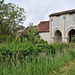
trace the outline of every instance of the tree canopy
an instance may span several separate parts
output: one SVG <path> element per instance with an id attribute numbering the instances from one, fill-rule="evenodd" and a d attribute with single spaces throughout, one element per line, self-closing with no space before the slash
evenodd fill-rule
<path id="1" fill-rule="evenodd" d="M 11 35 L 16 27 L 21 26 L 25 20 L 26 18 L 25 13 L 26 15 L 26 13 L 23 8 L 21 8 L 18 6 L 11 3 L 6 4 L 5 5 L 4 0 L 0 1 L 0 34 L 2 37 L 3 39 L 3 36 L 7 35 Z M 0 36 L 0 38 L 1 38 L 1 37 Z"/>

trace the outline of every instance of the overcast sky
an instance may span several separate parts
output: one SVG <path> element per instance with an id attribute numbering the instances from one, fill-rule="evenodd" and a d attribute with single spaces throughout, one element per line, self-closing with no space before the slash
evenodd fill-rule
<path id="1" fill-rule="evenodd" d="M 20 7 L 24 8 L 24 9 L 26 13 L 26 19 L 24 23 L 24 26 L 27 27 L 29 23 L 29 22 L 33 22 L 35 26 L 36 25 L 41 21 L 45 21 L 49 20 L 48 14 L 49 15 L 52 13 L 54 13 L 67 10 L 75 9 L 75 0 L 5 0 L 5 3 L 10 3 L 10 2 L 19 6 Z"/>

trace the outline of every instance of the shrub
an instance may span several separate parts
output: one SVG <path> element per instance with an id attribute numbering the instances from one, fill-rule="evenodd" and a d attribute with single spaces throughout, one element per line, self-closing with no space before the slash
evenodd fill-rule
<path id="1" fill-rule="evenodd" d="M 2 57 L 6 57 L 9 56 L 11 58 L 15 57 L 13 58 L 18 59 L 22 59 L 28 56 L 32 56 L 35 55 L 36 56 L 41 53 L 46 53 L 48 55 L 54 55 L 59 52 L 61 52 L 62 53 L 65 47 L 66 49 L 70 47 L 68 46 L 70 45 L 62 43 L 58 44 L 60 43 L 54 44 L 50 44 L 46 43 L 42 44 L 37 43 L 39 44 L 33 44 L 30 40 L 29 42 L 27 38 L 23 38 L 22 41 L 23 42 L 21 42 L 16 39 L 12 42 L 8 42 L 0 44 L 0 53 Z"/>
<path id="2" fill-rule="evenodd" d="M 75 38 L 72 38 L 72 43 L 75 43 Z"/>
<path id="3" fill-rule="evenodd" d="M 39 39 L 39 44 L 48 44 L 48 42 L 43 40 L 44 39 Z"/>

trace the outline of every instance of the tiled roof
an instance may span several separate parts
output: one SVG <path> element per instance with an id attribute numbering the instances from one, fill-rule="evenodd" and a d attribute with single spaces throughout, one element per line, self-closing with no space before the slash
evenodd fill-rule
<path id="1" fill-rule="evenodd" d="M 39 31 L 38 29 L 37 32 L 48 32 L 49 30 L 49 21 L 41 21 L 37 26 L 33 26 L 36 27 L 34 28 L 39 27 Z M 25 34 L 27 32 L 29 27 L 27 27 L 24 31 Z"/>
<path id="2" fill-rule="evenodd" d="M 48 16 L 59 16 L 65 14 L 71 14 L 75 13 L 75 9 L 71 9 L 73 10 L 69 10 L 61 12 L 53 13 L 50 15 Z"/>
<path id="3" fill-rule="evenodd" d="M 49 31 L 49 21 L 43 21 L 38 24 L 39 29 L 38 32 L 45 32 Z"/>

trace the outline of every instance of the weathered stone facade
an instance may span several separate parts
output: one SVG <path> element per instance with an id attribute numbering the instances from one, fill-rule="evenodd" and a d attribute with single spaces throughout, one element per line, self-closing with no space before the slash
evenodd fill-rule
<path id="1" fill-rule="evenodd" d="M 72 38 L 75 37 L 75 8 L 74 10 L 70 10 L 56 13 L 51 14 L 49 17 L 50 18 L 49 21 L 41 21 L 36 27 L 38 26 L 39 28 L 40 29 L 36 32 L 39 32 L 40 38 L 48 42 L 49 43 L 53 42 L 51 43 L 59 42 L 63 42 L 68 43 L 66 42 L 71 42 Z M 27 27 L 24 32 L 25 34 L 28 29 Z"/>
<path id="2" fill-rule="evenodd" d="M 50 39 L 49 35 L 50 37 L 50 32 L 40 32 L 39 35 L 40 35 L 40 39 L 44 39 L 43 40 L 48 42 L 49 43 L 50 43 Z"/>
<path id="3" fill-rule="evenodd" d="M 50 42 L 70 42 L 72 38 L 73 36 L 74 38 L 75 32 L 75 9 L 73 13 L 69 13 L 69 14 L 67 13 L 71 11 L 72 10 L 69 11 L 66 13 L 62 12 L 62 14 L 57 13 L 53 15 L 50 15 L 50 21 L 49 19 L 50 24 L 49 22 L 50 28 Z M 60 15 L 57 15 L 58 14 Z"/>

